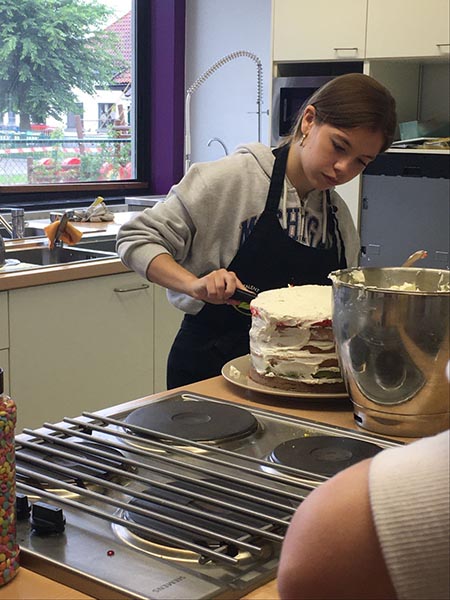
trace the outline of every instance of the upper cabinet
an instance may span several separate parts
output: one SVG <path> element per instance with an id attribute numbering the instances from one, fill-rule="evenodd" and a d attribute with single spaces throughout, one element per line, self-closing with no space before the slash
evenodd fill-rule
<path id="1" fill-rule="evenodd" d="M 367 0 L 341 0 L 337 2 L 330 0 L 316 0 L 312 2 L 301 2 L 297 0 L 273 0 L 273 58 L 274 62 L 313 60 L 352 60 L 364 58 Z"/>
<path id="2" fill-rule="evenodd" d="M 450 45 L 449 8 L 449 0 L 368 0 L 367 38 L 366 53 L 366 58 L 427 57 L 436 57 L 449 56 Z"/>
<path id="3" fill-rule="evenodd" d="M 341 0 L 337 2 L 330 0 L 316 0 L 312 2 L 302 2 L 298 0 L 273 0 L 273 63 L 300 61 L 417 58 L 437 58 L 448 57 L 450 52 L 449 15 L 449 0 Z"/>

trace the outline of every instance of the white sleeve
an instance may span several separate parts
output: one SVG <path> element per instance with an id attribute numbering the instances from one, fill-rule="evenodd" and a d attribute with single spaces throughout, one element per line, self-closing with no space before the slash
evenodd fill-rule
<path id="1" fill-rule="evenodd" d="M 379 541 L 388 570 L 399 599 L 416 600 L 449 599 L 450 543 L 449 523 L 450 519 L 449 474 L 449 430 L 435 436 L 421 439 L 408 445 L 383 451 L 373 458 L 369 474 L 370 501 L 375 525 Z"/>
<path id="2" fill-rule="evenodd" d="M 341 233 L 345 249 L 345 253 L 347 265 L 348 268 L 359 266 L 360 251 L 361 245 L 359 236 L 349 209 L 345 202 L 336 191 L 332 191 L 332 203 L 336 206 L 337 210 L 336 214 L 338 221 L 339 229 Z"/>

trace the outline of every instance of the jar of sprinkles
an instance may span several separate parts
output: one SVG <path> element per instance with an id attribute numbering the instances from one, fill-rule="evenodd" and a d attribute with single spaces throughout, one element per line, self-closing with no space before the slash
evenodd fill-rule
<path id="1" fill-rule="evenodd" d="M 4 372 L 0 368 L 0 585 L 4 585 L 14 577 L 19 567 L 18 557 L 19 549 L 16 539 L 15 486 L 15 439 L 16 407 L 14 401 L 4 393 Z"/>

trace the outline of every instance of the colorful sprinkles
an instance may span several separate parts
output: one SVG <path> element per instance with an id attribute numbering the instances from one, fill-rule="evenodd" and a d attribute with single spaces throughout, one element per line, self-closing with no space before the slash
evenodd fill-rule
<path id="1" fill-rule="evenodd" d="M 16 539 L 15 488 L 15 453 L 14 440 L 16 417 L 16 406 L 12 399 L 4 395 L 0 399 L 0 585 L 4 585 L 14 577 L 19 567 L 18 557 L 19 549 Z"/>

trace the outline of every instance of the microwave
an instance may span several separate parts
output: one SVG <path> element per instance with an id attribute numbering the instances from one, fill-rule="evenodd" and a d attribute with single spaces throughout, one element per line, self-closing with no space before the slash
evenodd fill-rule
<path id="1" fill-rule="evenodd" d="M 333 79 L 336 75 L 323 75 L 319 76 L 279 77 L 273 80 L 272 91 L 271 146 L 276 146 L 280 143 L 281 138 L 289 134 L 300 109 L 316 90 L 329 81 Z"/>
<path id="2" fill-rule="evenodd" d="M 280 143 L 281 138 L 289 134 L 300 109 L 316 90 L 329 81 L 340 75 L 347 73 L 363 73 L 363 61 L 331 61 L 333 62 L 281 64 L 278 67 L 280 76 L 273 79 L 272 90 L 271 146 L 276 146 Z"/>

